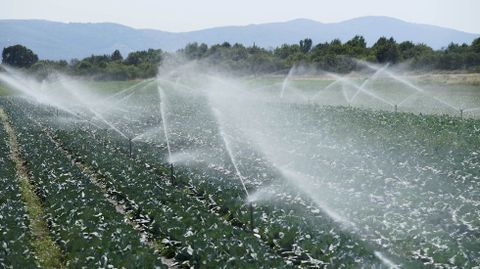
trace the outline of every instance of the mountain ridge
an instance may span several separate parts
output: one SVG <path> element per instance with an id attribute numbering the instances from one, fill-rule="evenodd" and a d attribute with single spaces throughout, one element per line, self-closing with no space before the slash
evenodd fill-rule
<path id="1" fill-rule="evenodd" d="M 75 22 L 67 23 L 36 19 L 28 20 L 0 20 L 0 48 L 16 44 L 21 44 L 30 48 L 39 55 L 40 59 L 64 59 L 81 58 L 94 54 L 109 54 L 118 49 L 125 55 L 132 51 L 153 48 L 160 48 L 166 51 L 174 51 L 183 47 L 188 43 L 193 42 L 206 43 L 210 45 L 223 42 L 240 43 L 249 46 L 254 43 L 259 46 L 267 48 L 272 48 L 285 43 L 295 43 L 304 38 L 311 38 L 314 43 L 327 42 L 337 38 L 344 42 L 357 35 L 363 35 L 368 45 L 372 45 L 381 36 L 393 37 L 399 42 L 407 40 L 417 43 L 424 43 L 436 49 L 444 48 L 450 43 L 469 43 L 480 35 L 442 27 L 425 24 L 407 22 L 399 19 L 382 16 L 366 16 L 333 23 L 322 23 L 314 20 L 302 18 L 287 21 L 245 25 L 241 26 L 222 26 L 186 32 L 173 32 L 151 29 L 137 29 L 121 24 L 108 22 L 96 23 L 79 23 Z"/>

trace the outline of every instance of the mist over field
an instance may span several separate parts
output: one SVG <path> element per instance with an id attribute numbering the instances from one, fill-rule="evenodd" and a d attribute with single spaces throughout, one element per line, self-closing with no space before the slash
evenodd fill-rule
<path id="1" fill-rule="evenodd" d="M 282 23 L 219 28 L 183 33 L 172 33 L 137 30 L 113 24 L 61 24 L 52 22 L 7 20 L 0 21 L 0 31 L 9 35 L 3 49 L 0 75 L 0 268 L 480 268 L 480 39 L 477 35 L 382 17 L 367 17 L 324 25 L 307 19 Z"/>

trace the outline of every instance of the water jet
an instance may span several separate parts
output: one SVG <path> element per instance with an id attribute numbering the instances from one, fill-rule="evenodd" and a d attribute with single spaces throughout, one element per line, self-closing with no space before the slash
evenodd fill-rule
<path id="1" fill-rule="evenodd" d="M 237 178 L 240 180 L 241 184 L 246 195 L 247 200 L 250 195 L 247 189 L 244 181 L 243 176 L 240 171 L 237 163 L 232 151 L 230 143 L 225 134 L 222 126 L 221 119 L 221 114 L 219 110 L 213 107 L 212 106 L 212 111 L 213 111 L 217 121 L 220 135 L 223 141 L 226 150 L 232 164 L 235 170 Z M 252 231 L 253 233 L 254 226 L 253 215 L 253 205 L 250 201 L 249 205 L 250 225 L 251 232 Z"/>
<path id="2" fill-rule="evenodd" d="M 168 154 L 168 162 L 171 163 L 171 158 L 172 154 L 171 151 L 170 144 L 167 127 L 168 126 L 166 117 L 165 112 L 165 104 L 166 98 L 163 89 L 159 84 L 158 87 L 158 91 L 160 99 L 160 109 L 161 117 L 163 128 L 164 136 L 165 136 Z"/>
<path id="3" fill-rule="evenodd" d="M 282 84 L 281 92 L 280 94 L 280 98 L 283 98 L 284 96 L 285 89 L 287 88 L 288 82 L 290 78 L 293 74 L 293 71 L 294 73 L 296 66 L 295 68 L 295 64 L 289 71 Z"/>

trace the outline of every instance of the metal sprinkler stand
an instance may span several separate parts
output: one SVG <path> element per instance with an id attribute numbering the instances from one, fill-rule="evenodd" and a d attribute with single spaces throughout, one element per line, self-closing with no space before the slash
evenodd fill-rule
<path id="1" fill-rule="evenodd" d="M 463 119 L 463 115 L 464 109 L 459 109 L 460 113 L 460 119 Z"/>
<path id="2" fill-rule="evenodd" d="M 394 106 L 394 111 L 396 114 L 398 110 L 398 106 L 396 103 Z"/>
<path id="3" fill-rule="evenodd" d="M 250 201 L 249 205 L 250 221 L 250 229 L 253 233 L 254 227 L 254 218 L 253 205 Z"/>
<path id="4" fill-rule="evenodd" d="M 172 162 L 170 165 L 170 176 L 171 182 L 174 186 L 175 183 L 175 180 L 174 167 Z"/>
<path id="5" fill-rule="evenodd" d="M 128 142 L 129 140 L 129 157 L 132 158 L 132 138 L 129 138 Z"/>

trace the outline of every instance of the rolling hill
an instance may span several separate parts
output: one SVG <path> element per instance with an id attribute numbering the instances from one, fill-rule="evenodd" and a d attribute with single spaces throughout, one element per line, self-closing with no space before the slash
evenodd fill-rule
<path id="1" fill-rule="evenodd" d="M 167 51 L 174 51 L 185 46 L 189 42 L 203 42 L 210 45 L 227 41 L 233 44 L 237 42 L 247 45 L 257 44 L 262 47 L 271 48 L 286 43 L 296 43 L 300 40 L 307 37 L 312 38 L 315 43 L 330 41 L 335 38 L 345 41 L 356 35 L 363 35 L 370 46 L 381 36 L 394 37 L 398 42 L 410 40 L 416 43 L 424 43 L 436 49 L 447 46 L 450 42 L 461 43 L 469 43 L 479 35 L 436 26 L 411 23 L 388 17 L 361 17 L 336 23 L 323 23 L 306 19 L 297 19 L 292 21 L 241 26 L 232 26 L 218 27 L 195 31 L 175 33 L 149 29 L 137 29 L 115 23 L 64 23 L 41 20 L 0 20 L 0 48 L 16 44 L 22 44 L 30 48 L 39 55 L 40 59 L 64 59 L 81 58 L 94 54 L 109 54 L 118 49 L 125 55 L 131 51 L 153 48 L 160 48 Z"/>

